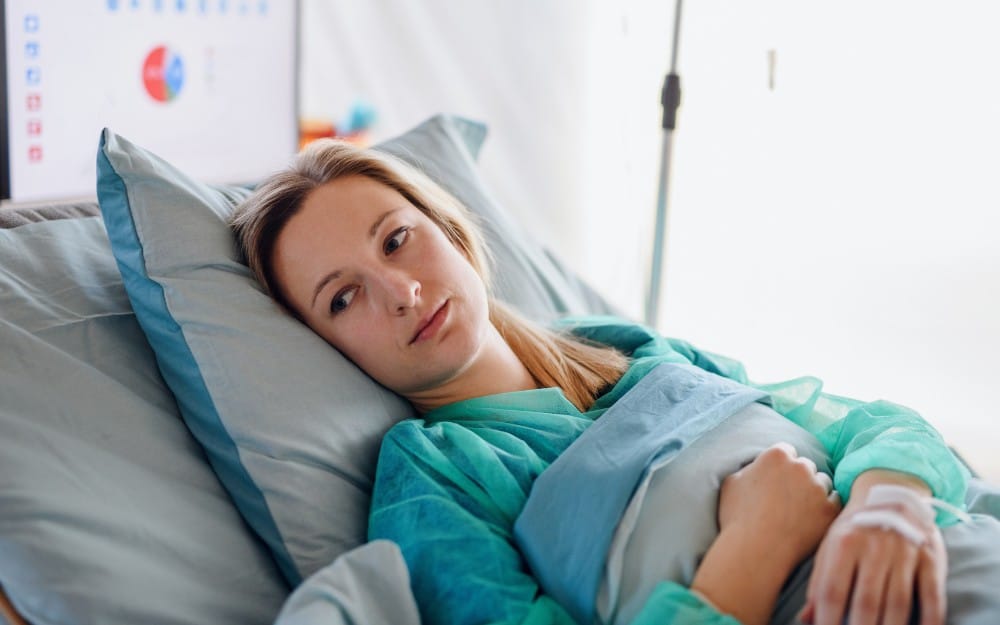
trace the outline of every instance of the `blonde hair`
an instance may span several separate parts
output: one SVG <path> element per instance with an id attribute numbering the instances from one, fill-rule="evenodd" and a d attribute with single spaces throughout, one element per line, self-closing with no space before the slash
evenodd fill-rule
<path id="1" fill-rule="evenodd" d="M 290 313 L 301 319 L 287 298 L 274 274 L 273 259 L 275 242 L 284 226 L 298 212 L 308 195 L 320 186 L 346 176 L 361 175 L 394 189 L 422 212 L 441 229 L 449 240 L 468 260 L 490 290 L 490 270 L 486 247 L 479 230 L 468 211 L 459 201 L 422 173 L 389 154 L 357 147 L 347 143 L 328 139 L 314 142 L 298 155 L 291 167 L 268 178 L 232 214 L 230 221 L 236 235 L 237 245 L 253 274 L 268 293 Z M 560 387 L 570 401 L 581 410 L 587 410 L 599 395 L 621 377 L 628 365 L 627 357 L 612 348 L 590 343 L 568 334 L 558 333 L 534 324 L 490 296 L 489 301 L 490 320 L 539 385 Z"/>

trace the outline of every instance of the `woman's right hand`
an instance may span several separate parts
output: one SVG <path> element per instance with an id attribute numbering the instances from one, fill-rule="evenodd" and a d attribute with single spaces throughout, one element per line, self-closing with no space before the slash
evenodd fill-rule
<path id="1" fill-rule="evenodd" d="M 819 472 L 812 461 L 799 457 L 791 444 L 779 443 L 767 449 L 750 463 L 724 480 L 720 491 L 718 516 L 720 532 L 700 563 L 690 587 L 722 612 L 730 615 L 745 625 L 763 625 L 768 622 L 783 585 L 795 566 L 815 550 L 841 508 L 839 496 L 831 492 L 831 479 Z"/>
<path id="2" fill-rule="evenodd" d="M 840 497 L 832 490 L 832 482 L 828 475 L 818 472 L 814 463 L 808 458 L 800 457 L 792 446 L 786 443 L 777 443 L 763 452 L 749 464 L 726 478 L 721 486 L 718 516 L 721 534 L 736 532 L 738 535 L 750 537 L 767 547 L 772 556 L 776 556 L 791 569 L 816 550 L 831 524 L 841 510 Z"/>

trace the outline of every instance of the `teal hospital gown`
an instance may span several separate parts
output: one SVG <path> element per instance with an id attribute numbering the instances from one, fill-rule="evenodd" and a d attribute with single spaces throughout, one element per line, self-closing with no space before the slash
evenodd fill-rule
<path id="1" fill-rule="evenodd" d="M 411 585 L 425 625 L 503 623 L 533 625 L 574 623 L 565 610 L 539 589 L 513 539 L 513 526 L 526 501 L 534 480 L 592 423 L 654 367 L 663 362 L 690 364 L 749 385 L 743 368 L 738 362 L 694 349 L 686 342 L 660 337 L 644 327 L 605 317 L 567 320 L 565 326 L 578 335 L 618 348 L 632 358 L 624 376 L 586 412 L 580 412 L 556 387 L 514 392 L 461 401 L 395 425 L 385 436 L 381 448 L 369 522 L 369 539 L 389 539 L 399 544 L 411 576 Z M 819 380 L 804 378 L 773 385 L 752 385 L 769 392 L 774 409 L 814 434 L 829 452 L 833 464 L 835 488 L 844 496 L 859 473 L 872 468 L 896 469 L 922 478 L 936 496 L 961 508 L 969 475 L 935 431 L 913 411 L 885 401 L 866 403 L 822 393 Z M 719 613 L 683 586 L 667 581 L 658 584 L 635 623 L 685 624 L 692 623 L 736 625 L 735 619 Z M 938 523 L 947 524 L 954 519 L 939 515 Z"/>

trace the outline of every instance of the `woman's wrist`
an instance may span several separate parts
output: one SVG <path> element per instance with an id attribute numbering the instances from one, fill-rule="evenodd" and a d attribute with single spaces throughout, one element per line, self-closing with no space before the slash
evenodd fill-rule
<path id="1" fill-rule="evenodd" d="M 865 507 L 871 487 L 881 484 L 890 484 L 911 489 L 923 496 L 931 496 L 931 490 L 923 480 L 913 475 L 892 470 L 882 469 L 871 469 L 860 474 L 852 484 L 849 499 L 845 508 L 845 514 L 849 514 L 858 509 Z"/>
<path id="2" fill-rule="evenodd" d="M 798 562 L 797 556 L 784 547 L 781 540 L 770 541 L 763 538 L 759 532 L 750 531 L 738 525 L 733 525 L 723 530 L 706 553 L 696 572 L 691 589 L 703 597 L 720 612 L 731 616 L 745 625 L 765 624 L 769 621 L 782 587 Z"/>

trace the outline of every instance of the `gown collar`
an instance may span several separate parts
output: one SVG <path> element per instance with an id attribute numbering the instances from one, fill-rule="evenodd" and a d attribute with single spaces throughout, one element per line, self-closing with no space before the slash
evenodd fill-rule
<path id="1" fill-rule="evenodd" d="M 568 400 L 560 387 L 542 388 L 507 392 L 466 399 L 436 408 L 424 414 L 423 419 L 427 422 L 468 420 L 480 417 L 487 412 L 508 411 L 543 412 L 578 417 L 582 414 L 573 403 Z"/>

